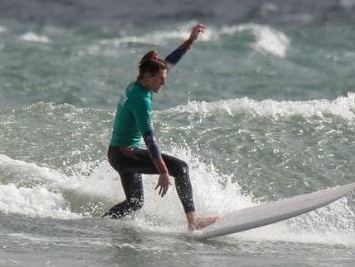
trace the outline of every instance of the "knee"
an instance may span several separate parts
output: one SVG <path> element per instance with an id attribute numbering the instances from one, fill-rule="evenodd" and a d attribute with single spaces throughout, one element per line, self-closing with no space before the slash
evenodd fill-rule
<path id="1" fill-rule="evenodd" d="M 181 161 L 179 165 L 179 169 L 181 174 L 188 174 L 189 172 L 189 168 L 187 163 L 183 161 Z"/>
<path id="2" fill-rule="evenodd" d="M 179 160 L 176 164 L 174 169 L 172 175 L 176 177 L 188 176 L 189 174 L 189 168 L 187 163 L 183 161 Z"/>

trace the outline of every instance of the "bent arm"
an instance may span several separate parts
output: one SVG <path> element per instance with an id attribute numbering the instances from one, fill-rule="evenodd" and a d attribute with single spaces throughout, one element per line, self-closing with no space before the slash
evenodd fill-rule
<path id="1" fill-rule="evenodd" d="M 180 60 L 190 48 L 193 43 L 198 37 L 198 35 L 202 32 L 204 32 L 205 26 L 206 25 L 201 24 L 197 24 L 192 30 L 189 38 L 182 44 L 165 58 L 165 60 L 168 64 L 168 71 L 170 71 Z"/>
<path id="2" fill-rule="evenodd" d="M 186 41 L 171 53 L 165 58 L 165 60 L 168 64 L 168 71 L 170 71 L 180 60 L 191 46 L 193 42 L 194 41 L 188 40 L 186 40 Z"/>

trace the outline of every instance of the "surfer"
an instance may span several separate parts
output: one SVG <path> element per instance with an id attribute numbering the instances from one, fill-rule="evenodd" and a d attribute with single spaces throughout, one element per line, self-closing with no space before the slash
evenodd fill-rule
<path id="1" fill-rule="evenodd" d="M 156 51 L 151 51 L 144 55 L 139 64 L 139 74 L 136 81 L 129 85 L 126 89 L 118 104 L 112 135 L 108 152 L 108 159 L 111 166 L 119 173 L 126 199 L 113 207 L 103 215 L 113 218 L 120 218 L 143 207 L 144 201 L 142 179 L 142 174 L 160 174 L 155 188 L 161 197 L 166 194 L 171 183 L 170 175 L 175 178 L 175 186 L 186 215 L 189 230 L 200 229 L 216 221 L 218 217 L 201 217 L 196 215 L 193 198 L 188 166 L 183 160 L 161 153 L 156 138 L 155 132 L 152 123 L 152 101 L 153 93 L 158 93 L 165 83 L 167 74 L 178 62 L 205 29 L 205 25 L 199 23 L 192 29 L 188 39 L 164 59 L 160 58 Z M 147 149 L 140 149 L 140 143 L 142 136 Z"/>

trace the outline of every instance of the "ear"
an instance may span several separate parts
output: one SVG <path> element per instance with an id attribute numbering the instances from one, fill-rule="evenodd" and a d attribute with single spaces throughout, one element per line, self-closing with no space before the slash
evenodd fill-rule
<path id="1" fill-rule="evenodd" d="M 143 75 L 142 79 L 144 80 L 145 79 L 152 77 L 152 74 L 149 72 L 145 72 Z"/>
<path id="2" fill-rule="evenodd" d="M 146 73 L 148 78 L 153 78 L 158 74 L 156 73 L 148 72 Z"/>

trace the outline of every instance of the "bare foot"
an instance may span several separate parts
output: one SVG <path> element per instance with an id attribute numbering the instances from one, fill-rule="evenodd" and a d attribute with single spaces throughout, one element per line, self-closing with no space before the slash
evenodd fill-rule
<path id="1" fill-rule="evenodd" d="M 188 227 L 190 231 L 199 230 L 218 221 L 219 217 L 218 216 L 212 217 L 197 217 L 195 216 L 192 221 L 191 220 L 188 224 Z"/>

